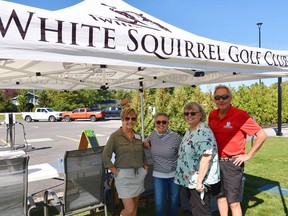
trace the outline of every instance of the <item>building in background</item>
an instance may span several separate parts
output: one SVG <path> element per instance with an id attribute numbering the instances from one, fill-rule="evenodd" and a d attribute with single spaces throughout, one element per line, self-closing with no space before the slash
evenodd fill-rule
<path id="1" fill-rule="evenodd" d="M 39 97 L 37 95 L 30 92 L 28 92 L 27 95 L 28 98 L 27 103 L 32 104 L 35 106 L 38 105 L 38 99 Z M 19 95 L 15 97 L 14 97 L 11 99 L 13 104 L 18 105 L 19 105 L 18 100 Z"/>

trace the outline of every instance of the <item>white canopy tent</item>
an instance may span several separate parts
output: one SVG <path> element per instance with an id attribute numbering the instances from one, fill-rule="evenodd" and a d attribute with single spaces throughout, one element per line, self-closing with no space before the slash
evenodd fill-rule
<path id="1" fill-rule="evenodd" d="M 277 77 L 283 77 L 288 75 L 288 51 L 278 51 L 244 46 L 217 41 L 198 36 L 173 26 L 147 14 L 127 4 L 121 0 L 86 0 L 73 6 L 57 11 L 50 11 L 26 6 L 1 0 L 0 9 L 0 89 L 55 89 L 62 90 L 91 89 L 139 89 L 199 85 L 203 84 Z"/>
<path id="2" fill-rule="evenodd" d="M 134 89 L 197 85 L 221 82 L 257 79 L 284 76 L 288 76 L 288 52 L 263 49 L 232 44 L 207 39 L 182 30 L 155 18 L 131 6 L 120 0 L 86 0 L 76 5 L 57 11 L 49 11 L 4 1 L 0 1 L 0 73 L 0 88 L 35 89 L 56 89 L 61 90 L 92 89 Z"/>

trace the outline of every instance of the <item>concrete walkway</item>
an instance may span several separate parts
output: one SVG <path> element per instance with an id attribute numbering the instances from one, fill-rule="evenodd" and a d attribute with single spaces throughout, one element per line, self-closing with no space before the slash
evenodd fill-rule
<path id="1" fill-rule="evenodd" d="M 270 127 L 268 128 L 264 128 L 264 130 L 267 134 L 268 136 L 277 136 L 276 133 L 277 133 L 277 129 L 279 128 L 275 127 Z M 288 137 L 288 127 L 286 126 L 282 126 L 281 130 L 283 138 L 284 137 Z M 278 136 L 278 137 L 282 137 L 280 136 Z"/>

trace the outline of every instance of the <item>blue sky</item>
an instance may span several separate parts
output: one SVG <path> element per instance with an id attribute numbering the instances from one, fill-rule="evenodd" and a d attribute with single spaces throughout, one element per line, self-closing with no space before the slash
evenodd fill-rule
<path id="1" fill-rule="evenodd" d="M 262 22 L 261 33 L 261 47 L 269 49 L 280 50 L 288 50 L 288 30 L 287 26 L 288 14 L 287 16 L 288 0 L 282 0 L 267 1 L 261 0 L 243 0 L 239 1 L 227 0 L 161 0 L 123 0 L 127 3 L 149 14 L 173 25 L 195 34 L 215 40 L 248 46 L 259 47 L 259 29 L 255 23 Z M 9 1 L 50 10 L 55 10 L 67 7 L 82 1 L 82 0 L 9 0 Z M 277 82 L 277 78 L 273 79 L 263 80 L 266 85 Z M 255 80 L 250 82 L 241 82 L 240 84 L 250 85 L 259 81 Z M 236 87 L 240 83 L 231 83 L 231 85 Z M 207 87 L 203 86 L 203 91 Z M 283 81 L 287 81 L 286 77 Z"/>

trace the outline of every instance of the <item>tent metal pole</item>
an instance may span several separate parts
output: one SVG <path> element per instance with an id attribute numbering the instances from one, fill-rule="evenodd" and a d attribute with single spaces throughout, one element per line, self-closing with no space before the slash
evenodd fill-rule
<path id="1" fill-rule="evenodd" d="M 278 136 L 282 136 L 283 135 L 282 132 L 282 77 L 278 77 L 278 126 L 276 135 Z"/>
<path id="2" fill-rule="evenodd" d="M 143 142 L 145 138 L 144 137 L 144 92 L 143 81 L 140 81 L 139 84 L 140 100 L 141 117 L 141 134 L 142 140 Z"/>
<path id="3" fill-rule="evenodd" d="M 142 141 L 144 141 L 144 137 L 145 139 L 144 134 L 144 100 L 143 91 L 140 91 L 140 98 L 141 114 L 141 131 Z"/>

